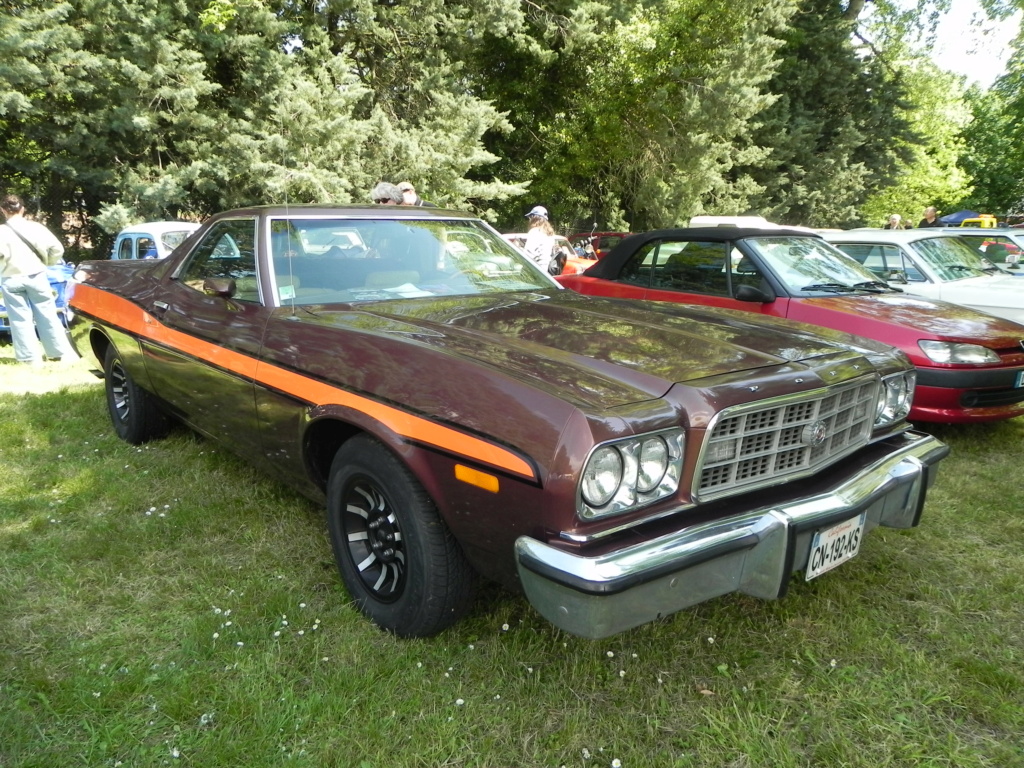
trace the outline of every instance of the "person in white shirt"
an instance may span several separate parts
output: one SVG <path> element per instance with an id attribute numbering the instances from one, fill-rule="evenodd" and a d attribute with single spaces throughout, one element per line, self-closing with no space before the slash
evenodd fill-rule
<path id="1" fill-rule="evenodd" d="M 547 208 L 539 205 L 526 214 L 529 228 L 523 248 L 530 259 L 546 272 L 553 255 L 555 242 L 555 232 L 549 221 Z"/>
<path id="2" fill-rule="evenodd" d="M 0 201 L 0 211 L 7 220 L 0 227 L 0 289 L 7 312 L 15 355 L 18 362 L 36 365 L 41 363 L 39 340 L 47 357 L 54 361 L 73 362 L 77 358 L 58 315 L 54 295 L 47 276 L 46 266 L 61 262 L 64 248 L 60 241 L 43 225 L 24 218 L 24 205 L 17 195 L 6 195 Z"/>

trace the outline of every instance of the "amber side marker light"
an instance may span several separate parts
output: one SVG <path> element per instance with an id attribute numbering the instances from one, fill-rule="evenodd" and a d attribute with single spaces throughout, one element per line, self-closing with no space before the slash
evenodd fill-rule
<path id="1" fill-rule="evenodd" d="M 471 468 L 460 464 L 455 464 L 455 475 L 456 479 L 481 488 L 488 491 L 495 493 L 499 492 L 499 481 L 497 477 Z"/>

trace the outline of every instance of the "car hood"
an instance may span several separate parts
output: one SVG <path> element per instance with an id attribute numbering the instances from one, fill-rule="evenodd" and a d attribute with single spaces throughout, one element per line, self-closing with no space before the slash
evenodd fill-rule
<path id="1" fill-rule="evenodd" d="M 914 347 L 919 339 L 930 339 L 981 343 L 990 348 L 997 349 L 1017 347 L 1024 338 L 1024 325 L 961 305 L 904 294 L 886 294 L 825 297 L 800 300 L 804 308 L 798 319 L 840 329 L 856 330 L 858 333 L 896 345 L 906 338 Z M 901 334 L 899 329 L 905 329 L 910 334 Z"/>
<path id="2" fill-rule="evenodd" d="M 348 311 L 319 312 L 319 322 L 336 322 L 374 332 L 412 339 L 450 357 L 452 362 L 472 360 L 566 399 L 601 407 L 611 407 L 663 397 L 673 385 L 725 374 L 786 365 L 824 365 L 824 358 L 892 353 L 888 346 L 845 334 L 727 310 L 652 302 L 611 300 L 583 296 L 567 290 L 550 293 L 508 294 L 457 298 L 447 308 L 436 299 L 382 302 L 362 305 Z"/>
<path id="3" fill-rule="evenodd" d="M 941 297 L 945 300 L 974 307 L 989 308 L 1004 308 L 1019 311 L 1024 310 L 1024 281 L 1012 275 L 988 275 L 941 283 Z"/>

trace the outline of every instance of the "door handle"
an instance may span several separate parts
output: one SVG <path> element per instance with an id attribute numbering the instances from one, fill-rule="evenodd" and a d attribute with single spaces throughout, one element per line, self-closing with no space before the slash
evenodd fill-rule
<path id="1" fill-rule="evenodd" d="M 153 306 L 153 314 L 157 316 L 162 316 L 166 312 L 170 305 L 162 301 L 154 301 Z"/>

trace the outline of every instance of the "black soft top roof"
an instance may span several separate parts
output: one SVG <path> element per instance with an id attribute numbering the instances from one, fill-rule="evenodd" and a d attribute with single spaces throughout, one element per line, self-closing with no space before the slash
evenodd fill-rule
<path id="1" fill-rule="evenodd" d="M 820 235 L 802 230 L 783 228 L 743 227 L 724 227 L 678 228 L 654 230 L 630 235 L 625 238 L 611 250 L 609 254 L 585 271 L 587 276 L 609 279 L 617 277 L 622 267 L 633 253 L 652 241 L 664 240 L 718 242 L 725 242 L 754 237 L 769 237 L 788 236 L 818 239 L 822 239 Z"/>

